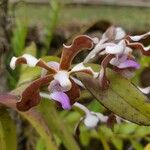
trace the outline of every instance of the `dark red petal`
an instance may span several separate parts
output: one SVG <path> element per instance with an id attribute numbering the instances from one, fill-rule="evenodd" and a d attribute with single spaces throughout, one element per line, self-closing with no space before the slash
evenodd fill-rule
<path id="1" fill-rule="evenodd" d="M 106 56 L 101 63 L 101 68 L 99 77 L 100 83 L 100 87 L 103 89 L 101 90 L 105 90 L 108 89 L 109 85 L 109 81 L 106 76 L 106 69 L 110 61 L 113 57 L 116 57 L 114 55 L 110 54 Z"/>
<path id="2" fill-rule="evenodd" d="M 58 72 L 54 69 L 54 67 L 49 66 L 46 62 L 41 59 L 40 58 L 36 66 L 38 66 L 47 70 L 48 70 L 48 73 L 51 74 Z"/>
<path id="3" fill-rule="evenodd" d="M 146 51 L 145 52 L 143 44 L 137 42 L 133 43 L 128 43 L 130 42 L 126 41 L 127 42 L 127 46 L 131 48 L 138 49 L 140 50 L 143 55 L 150 56 L 150 49 Z"/>
<path id="4" fill-rule="evenodd" d="M 60 65 L 60 70 L 69 70 L 71 65 L 72 61 L 77 54 L 83 50 L 90 49 L 93 47 L 93 41 L 89 36 L 83 35 L 79 35 L 81 36 L 76 37 L 73 42 L 72 45 L 68 46 L 65 46 L 64 44 L 63 51 L 61 56 Z"/>
<path id="5" fill-rule="evenodd" d="M 68 96 L 70 100 L 71 105 L 72 105 L 77 101 L 80 96 L 80 90 L 78 85 L 71 79 L 70 79 L 72 83 L 72 87 L 69 91 L 65 92 Z"/>
<path id="6" fill-rule="evenodd" d="M 23 91 L 20 101 L 18 101 L 16 105 L 18 110 L 22 111 L 26 111 L 33 107 L 34 106 L 38 105 L 40 101 L 40 97 L 39 92 L 40 87 L 46 85 L 51 81 L 53 80 L 53 75 L 49 75 L 38 79 L 33 82 Z"/>

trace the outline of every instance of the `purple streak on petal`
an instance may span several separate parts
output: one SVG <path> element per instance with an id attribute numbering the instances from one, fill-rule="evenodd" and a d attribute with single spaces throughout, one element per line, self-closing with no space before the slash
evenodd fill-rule
<path id="1" fill-rule="evenodd" d="M 140 66 L 136 61 L 132 60 L 127 60 L 123 62 L 118 65 L 117 67 L 121 69 L 126 68 L 132 68 L 139 69 L 140 67 Z"/>
<path id="2" fill-rule="evenodd" d="M 52 80 L 49 85 L 48 88 L 48 89 L 50 93 L 58 91 L 62 91 L 60 85 L 58 81 L 54 80 Z"/>
<path id="3" fill-rule="evenodd" d="M 48 87 L 48 91 L 51 93 L 56 92 L 65 92 L 65 90 L 61 87 L 60 83 L 56 80 L 52 80 L 49 85 Z"/>
<path id="4" fill-rule="evenodd" d="M 70 99 L 69 98 L 67 94 L 63 92 L 54 92 L 50 94 L 50 97 L 54 100 L 59 102 L 60 103 L 61 103 L 63 109 L 69 109 L 67 110 L 71 109 Z"/>
<path id="5" fill-rule="evenodd" d="M 57 70 L 59 70 L 59 66 L 60 64 L 59 63 L 54 61 L 51 61 L 47 63 L 48 65 L 49 66 Z"/>
<path id="6" fill-rule="evenodd" d="M 125 61 L 126 61 L 128 56 L 126 55 L 121 55 L 123 54 L 119 55 L 118 56 L 118 61 L 121 63 Z"/>

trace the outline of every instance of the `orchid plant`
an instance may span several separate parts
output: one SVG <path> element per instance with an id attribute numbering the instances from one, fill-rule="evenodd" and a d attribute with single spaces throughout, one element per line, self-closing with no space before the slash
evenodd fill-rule
<path id="1" fill-rule="evenodd" d="M 98 93 L 107 93 L 110 89 L 111 82 L 107 76 L 107 68 L 109 68 L 123 78 L 127 79 L 131 78 L 134 74 L 136 70 L 140 68 L 140 64 L 139 64 L 134 56 L 134 50 L 140 50 L 141 54 L 150 57 L 150 46 L 146 47 L 139 41 L 150 36 L 150 32 L 140 35 L 131 36 L 126 34 L 122 28 L 118 27 L 110 26 L 99 40 L 96 36 L 93 38 L 89 36 L 85 35 L 79 35 L 73 40 L 71 45 L 63 45 L 62 54 L 59 63 L 54 61 L 47 62 L 42 59 L 38 59 L 33 56 L 29 54 L 24 54 L 19 57 L 12 57 L 10 64 L 10 67 L 14 70 L 18 64 L 25 64 L 33 68 L 38 66 L 42 68 L 40 77 L 34 81 L 30 83 L 20 95 L 19 99 L 14 96 L 10 97 L 16 101 L 12 101 L 18 111 L 27 111 L 40 103 L 41 97 L 47 98 L 56 102 L 57 106 L 61 107 L 62 109 L 69 110 L 74 106 L 82 110 L 86 114 L 80 121 L 78 125 L 82 122 L 89 128 L 96 128 L 99 122 L 108 123 L 110 119 L 109 117 L 97 112 L 93 112 L 80 103 L 78 102 L 82 89 L 88 89 L 98 100 L 100 96 L 95 96 L 95 93 L 91 91 L 94 90 Z M 75 65 L 73 64 L 73 60 L 78 53 L 87 49 L 89 52 L 85 59 L 81 62 Z M 124 117 L 124 115 L 120 115 L 115 109 L 110 110 L 116 115 L 114 115 L 117 122 L 126 121 L 122 118 L 132 121 L 130 116 Z M 81 77 L 77 74 L 83 74 L 90 77 L 86 82 Z M 95 71 L 95 69 L 90 66 L 91 62 L 99 67 L 99 71 Z M 90 80 L 94 80 L 95 84 L 91 84 L 90 89 L 87 82 L 92 83 Z M 140 123 L 142 124 L 150 124 L 149 119 L 147 123 L 144 121 Z M 42 92 L 41 87 L 46 87 L 46 91 Z M 132 122 L 139 123 L 140 119 Z M 121 121 L 118 116 L 122 117 Z M 108 104 L 104 106 L 107 107 Z M 135 113 L 135 110 L 132 112 Z M 146 107 L 149 108 L 149 106 Z"/>

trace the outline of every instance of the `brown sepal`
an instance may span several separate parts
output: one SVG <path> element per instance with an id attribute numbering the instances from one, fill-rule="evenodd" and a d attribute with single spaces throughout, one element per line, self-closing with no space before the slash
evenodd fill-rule
<path id="1" fill-rule="evenodd" d="M 80 89 L 78 85 L 71 79 L 70 79 L 72 83 L 72 86 L 70 90 L 66 92 L 65 92 L 68 96 L 70 100 L 71 105 L 72 105 L 77 101 L 80 96 Z"/>
<path id="2" fill-rule="evenodd" d="M 83 50 L 90 49 L 93 47 L 93 41 L 89 36 L 83 35 L 79 35 L 81 36 L 76 37 L 73 42 L 70 46 L 65 46 L 64 44 L 63 51 L 61 56 L 60 65 L 60 70 L 69 70 L 71 65 L 72 61 L 77 54 Z"/>
<path id="3" fill-rule="evenodd" d="M 26 111 L 35 106 L 39 104 L 40 100 L 39 90 L 41 86 L 47 85 L 52 79 L 53 81 L 53 75 L 47 75 L 47 76 L 40 78 L 31 83 L 23 92 L 21 96 L 20 102 L 19 100 L 16 104 L 17 109 L 21 111 Z"/>
<path id="4" fill-rule="evenodd" d="M 102 90 L 107 90 L 109 86 L 109 80 L 107 78 L 106 73 L 106 69 L 110 61 L 113 57 L 116 57 L 114 55 L 110 54 L 108 54 L 103 60 L 101 63 L 101 68 L 102 72 L 100 71 L 102 73 L 103 73 L 102 77 L 100 78 L 101 75 L 99 75 L 100 82 L 100 86 Z"/>
<path id="5" fill-rule="evenodd" d="M 144 48 L 143 44 L 137 42 L 133 43 L 130 43 L 126 41 L 127 42 L 127 46 L 131 47 L 129 48 L 139 49 L 143 55 L 148 56 L 150 56 L 150 49 L 147 51 L 144 50 Z"/>

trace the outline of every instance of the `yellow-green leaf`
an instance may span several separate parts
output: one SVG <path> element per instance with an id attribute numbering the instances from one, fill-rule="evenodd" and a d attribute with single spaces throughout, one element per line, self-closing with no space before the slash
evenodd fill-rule
<path id="1" fill-rule="evenodd" d="M 95 98 L 108 109 L 110 110 L 119 116 L 125 119 L 138 124 L 143 125 L 150 125 L 150 100 L 139 91 L 130 81 L 116 73 L 110 70 L 108 70 L 108 79 L 110 80 L 110 84 L 108 89 L 104 91 L 102 91 L 100 87 L 99 80 L 97 79 L 92 78 L 91 76 L 83 73 L 79 73 L 77 74 L 79 78 L 84 84 L 88 90 L 92 93 Z"/>
<path id="2" fill-rule="evenodd" d="M 0 111 L 0 150 L 16 150 L 17 148 L 16 132 L 16 128 L 13 121 L 9 115 L 8 111 L 5 109 L 1 108 Z"/>

